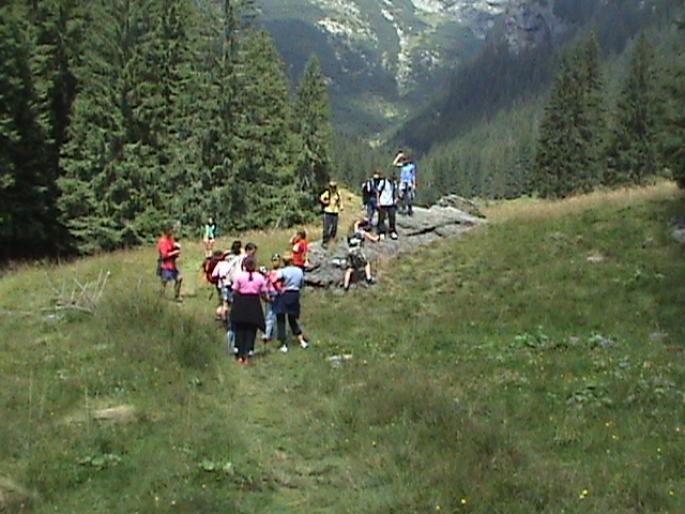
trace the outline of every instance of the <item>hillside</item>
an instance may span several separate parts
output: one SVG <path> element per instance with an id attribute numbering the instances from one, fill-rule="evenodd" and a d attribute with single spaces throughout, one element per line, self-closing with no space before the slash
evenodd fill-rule
<path id="1" fill-rule="evenodd" d="M 107 254 L 59 266 L 36 264 L 16 268 L 0 279 L 0 511 L 42 513 L 52 512 L 319 513 L 535 512 L 608 513 L 682 512 L 685 508 L 685 424 L 685 324 L 685 247 L 671 237 L 670 220 L 685 217 L 685 197 L 671 183 L 662 183 L 646 188 L 594 194 L 557 202 L 522 200 L 493 204 L 486 209 L 490 222 L 460 239 L 436 243 L 417 254 L 382 263 L 376 288 L 348 293 L 306 291 L 303 321 L 313 347 L 283 355 L 268 347 L 251 367 L 239 367 L 225 355 L 223 334 L 212 320 L 212 303 L 194 275 L 201 253 L 199 243 L 184 241 L 188 298 L 180 305 L 157 298 L 153 248 Z M 84 284 L 106 270 L 111 275 L 95 314 L 53 310 L 54 289 L 70 292 L 74 277 Z M 286 232 L 241 234 L 243 240 L 257 240 L 261 260 L 286 245 Z M 93 418 L 97 409 L 128 405 L 134 410 L 118 421 Z"/>

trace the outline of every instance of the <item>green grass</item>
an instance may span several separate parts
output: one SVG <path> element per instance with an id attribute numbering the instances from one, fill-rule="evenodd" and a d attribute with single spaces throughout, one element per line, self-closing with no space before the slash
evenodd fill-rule
<path id="1" fill-rule="evenodd" d="M 58 267 L 33 265 L 6 275 L 0 280 L 0 478 L 8 477 L 32 493 L 25 511 L 15 503 L 9 512 L 366 513 L 533 513 L 679 513 L 685 508 L 685 249 L 669 237 L 668 220 L 685 214 L 685 199 L 670 184 L 651 188 L 590 196 L 563 202 L 511 202 L 488 209 L 492 222 L 461 239 L 432 245 L 416 254 L 383 264 L 377 288 L 346 294 L 306 291 L 303 321 L 313 348 L 284 355 L 271 349 L 250 368 L 238 368 L 224 353 L 224 335 L 211 320 L 213 304 L 194 274 L 202 253 L 197 244 L 185 241 L 184 269 L 191 294 L 181 306 L 159 299 L 153 273 L 154 249 L 119 252 Z M 48 317 L 53 285 L 76 275 L 83 282 L 105 269 L 112 273 L 108 287 L 95 315 L 68 313 L 56 319 Z M 140 416 L 135 423 L 110 424 L 83 417 L 89 409 L 133 404 Z M 255 233 L 242 237 L 258 241 L 262 260 L 285 245 L 288 233 Z M 354 356 L 336 368 L 326 358 L 344 352 Z"/>

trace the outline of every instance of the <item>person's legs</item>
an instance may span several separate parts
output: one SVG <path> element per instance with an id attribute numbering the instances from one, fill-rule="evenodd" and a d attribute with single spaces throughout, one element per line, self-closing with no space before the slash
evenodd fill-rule
<path id="1" fill-rule="evenodd" d="M 277 333 L 277 337 L 279 341 L 281 348 L 287 348 L 286 337 L 286 319 L 285 321 L 286 315 L 284 314 L 276 314 Z"/>
<path id="2" fill-rule="evenodd" d="M 348 267 L 345 272 L 343 284 L 344 289 L 347 290 L 349 289 L 351 277 L 354 270 L 350 267 Z"/>
<path id="3" fill-rule="evenodd" d="M 265 342 L 273 339 L 275 330 L 276 318 L 274 311 L 274 301 L 267 301 L 265 305 L 265 332 L 263 338 Z"/>
<path id="4" fill-rule="evenodd" d="M 175 280 L 174 289 L 174 298 L 178 301 L 181 297 L 181 289 L 183 278 L 183 276 L 179 273 L 178 273 Z"/>
<path id="5" fill-rule="evenodd" d="M 253 356 L 254 352 L 255 341 L 257 333 L 257 329 L 254 325 L 250 325 L 245 328 L 246 340 L 246 356 Z"/>
<path id="6" fill-rule="evenodd" d="M 389 228 L 390 234 L 393 239 L 397 239 L 396 224 L 396 206 L 392 206 L 387 208 L 389 221 Z"/>
<path id="7" fill-rule="evenodd" d="M 378 235 L 384 234 L 386 230 L 385 225 L 385 220 L 387 212 L 387 208 L 381 205 L 378 209 L 378 216 L 377 231 Z"/>
<path id="8" fill-rule="evenodd" d="M 294 315 L 288 314 L 288 322 L 292 333 L 298 340 L 302 348 L 308 348 L 309 344 L 305 337 L 301 328 L 298 321 L 298 316 Z"/>
<path id="9" fill-rule="evenodd" d="M 337 214 L 332 214 L 334 215 L 331 215 L 332 220 L 331 221 L 331 226 L 330 239 L 334 239 L 335 238 L 337 234 L 338 216 Z"/>
<path id="10" fill-rule="evenodd" d="M 241 323 L 236 324 L 235 337 L 237 352 L 237 358 L 244 358 L 247 356 L 249 335 L 248 326 Z"/>

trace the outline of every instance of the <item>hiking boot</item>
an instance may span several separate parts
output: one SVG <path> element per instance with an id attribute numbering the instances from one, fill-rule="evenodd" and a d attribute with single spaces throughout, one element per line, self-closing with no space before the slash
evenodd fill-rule
<path id="1" fill-rule="evenodd" d="M 391 239 L 393 240 L 397 240 L 398 238 L 398 234 L 396 232 L 392 232 L 390 235 Z"/>
<path id="2" fill-rule="evenodd" d="M 309 347 L 309 343 L 306 339 L 302 339 L 300 342 L 300 344 L 301 348 L 306 349 Z"/>
<path id="3" fill-rule="evenodd" d="M 287 353 L 289 350 L 287 345 L 282 345 L 279 347 L 279 351 L 281 351 L 283 353 Z"/>
<path id="4" fill-rule="evenodd" d="M 384 241 L 385 239 L 385 234 L 383 233 L 382 232 L 379 236 L 379 241 Z"/>
<path id="5" fill-rule="evenodd" d="M 375 277 L 370 277 L 366 279 L 366 283 L 370 285 L 377 283 Z"/>

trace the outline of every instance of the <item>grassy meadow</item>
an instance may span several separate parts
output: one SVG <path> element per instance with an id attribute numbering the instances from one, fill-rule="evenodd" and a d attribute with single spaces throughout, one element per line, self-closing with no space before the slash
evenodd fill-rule
<path id="1" fill-rule="evenodd" d="M 486 209 L 490 222 L 458 239 L 434 244 L 415 254 L 380 264 L 378 285 L 368 290 L 304 292 L 303 326 L 313 345 L 283 354 L 258 342 L 260 353 L 249 367 L 239 367 L 225 353 L 225 334 L 213 319 L 214 301 L 197 273 L 203 255 L 199 242 L 183 241 L 186 300 L 181 305 L 158 297 L 154 247 L 118 252 L 60 265 L 22 265 L 0 277 L 0 511 L 38 513 L 461 513 L 685 513 L 685 247 L 670 238 L 669 219 L 685 215 L 685 196 L 668 182 L 645 188 L 595 194 L 557 202 L 524 200 L 494 204 Z M 94 313 L 54 309 L 56 291 L 69 292 L 109 271 L 108 283 Z M 288 232 L 242 234 L 242 241 L 256 240 L 262 262 L 286 245 Z M 117 421 L 95 419 L 98 408 L 132 406 L 133 416 Z"/>

